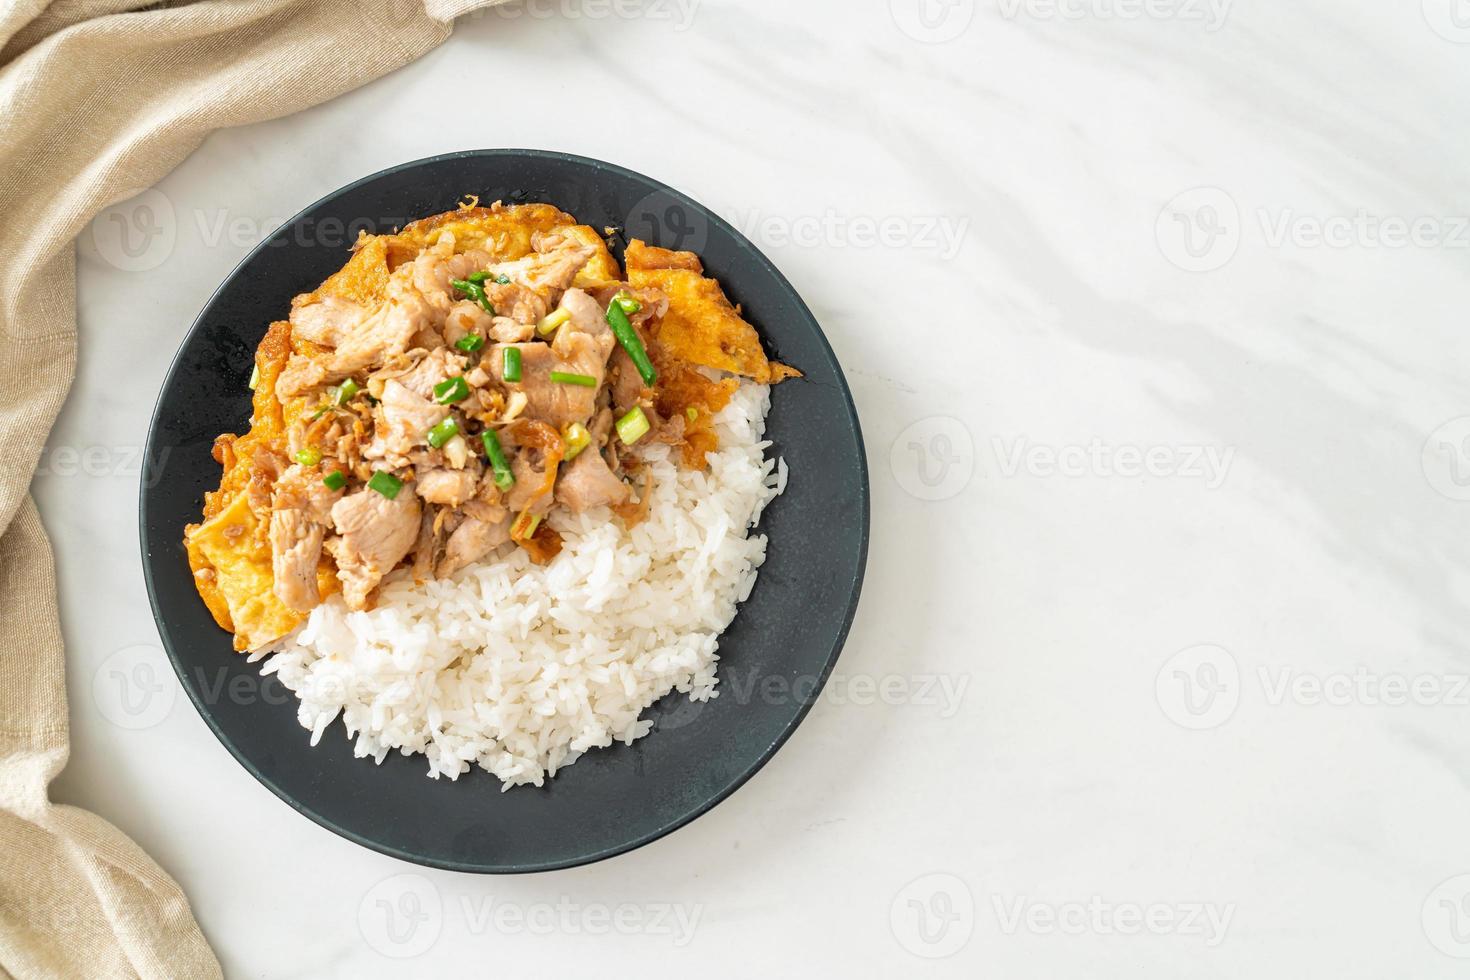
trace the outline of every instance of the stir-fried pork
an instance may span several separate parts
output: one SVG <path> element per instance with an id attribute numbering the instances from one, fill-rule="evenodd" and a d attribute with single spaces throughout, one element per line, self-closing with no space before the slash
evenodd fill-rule
<path id="1" fill-rule="evenodd" d="M 581 512 L 591 508 L 627 502 L 631 492 L 627 484 L 615 475 L 598 452 L 585 450 L 564 468 L 555 485 L 555 501 L 573 512 Z"/>
<path id="2" fill-rule="evenodd" d="M 346 603 L 353 609 L 366 608 L 370 595 L 384 576 L 406 556 L 415 543 L 420 529 L 421 506 L 412 484 L 404 483 L 392 500 L 370 488 L 365 488 L 342 498 L 332 508 L 331 517 L 339 536 L 328 542 L 327 547 L 335 557 Z"/>

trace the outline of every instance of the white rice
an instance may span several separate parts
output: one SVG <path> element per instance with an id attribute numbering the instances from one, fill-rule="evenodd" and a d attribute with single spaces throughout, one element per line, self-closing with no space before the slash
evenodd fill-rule
<path id="1" fill-rule="evenodd" d="M 534 566 L 519 547 L 446 580 L 416 585 L 405 571 L 389 578 L 376 610 L 351 613 L 337 596 L 317 608 L 298 632 L 280 642 L 261 668 L 275 674 L 301 700 L 297 716 L 315 744 L 340 716 L 359 756 L 381 761 L 391 750 L 426 756 L 429 776 L 456 778 L 475 764 L 497 775 L 505 787 L 538 784 L 591 749 L 638 739 L 653 726 L 639 714 L 674 689 L 697 701 L 716 697 L 718 638 L 751 590 L 765 555 L 766 538 L 748 533 L 765 505 L 785 488 L 786 464 L 764 458 L 769 388 L 746 383 L 716 419 L 722 448 L 711 456 L 708 473 L 676 468 L 668 446 L 654 445 L 644 451 L 654 477 L 654 495 L 647 519 L 628 532 L 603 509 L 576 516 L 557 512 L 549 520 L 564 537 L 564 550 L 547 567 Z"/>

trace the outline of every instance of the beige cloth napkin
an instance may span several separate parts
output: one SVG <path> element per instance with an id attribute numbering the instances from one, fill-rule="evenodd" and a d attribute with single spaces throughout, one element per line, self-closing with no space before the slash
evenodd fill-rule
<path id="1" fill-rule="evenodd" d="M 101 209 L 154 184 L 218 128 L 276 117 L 325 101 L 406 64 L 446 39 L 454 17 L 498 0 L 230 0 L 146 4 L 121 0 L 12 0 L 0 5 L 0 322 L 0 967 L 15 977 L 219 977 L 220 969 L 178 885 L 133 842 L 96 814 L 50 802 L 47 788 L 68 759 L 68 725 L 63 656 L 51 552 L 27 486 L 73 375 L 76 346 L 74 238 Z"/>

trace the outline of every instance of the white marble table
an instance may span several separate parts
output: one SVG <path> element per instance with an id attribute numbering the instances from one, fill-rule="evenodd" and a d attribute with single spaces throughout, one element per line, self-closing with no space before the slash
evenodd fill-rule
<path id="1" fill-rule="evenodd" d="M 1470 275 L 1469 5 L 1465 1 L 951 0 L 800 3 L 539 1 L 463 22 L 452 41 L 417 64 L 328 105 L 281 121 L 218 134 L 145 198 L 169 233 L 130 257 L 108 218 L 79 244 L 82 347 L 78 380 L 35 486 L 58 556 L 75 744 L 57 797 L 98 810 L 140 841 L 184 886 L 231 977 L 700 975 L 1053 977 L 1463 977 L 1470 962 L 1470 664 L 1462 619 L 1470 613 Z M 797 736 L 745 789 L 690 827 L 633 854 L 568 873 L 496 879 L 420 870 L 340 840 L 283 806 L 227 756 L 166 672 L 141 581 L 135 515 L 139 449 L 157 386 L 183 332 L 219 280 L 284 216 L 359 175 L 439 151 L 493 145 L 548 147 L 614 160 L 683 188 L 744 228 L 804 293 L 844 364 L 862 416 L 874 483 L 873 542 L 866 593 L 836 678 Z M 428 916 L 394 933 L 382 911 L 412 894 Z"/>

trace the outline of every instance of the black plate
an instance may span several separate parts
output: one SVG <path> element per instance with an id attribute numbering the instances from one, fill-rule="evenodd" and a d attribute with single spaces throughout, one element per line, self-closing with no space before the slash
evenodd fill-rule
<path id="1" fill-rule="evenodd" d="M 394 167 L 345 187 L 304 210 L 253 251 L 219 288 L 192 326 L 167 376 L 151 424 L 146 457 L 158 464 L 141 490 L 140 527 L 148 591 L 163 642 L 186 690 L 208 725 L 245 768 L 291 806 L 339 835 L 396 857 L 431 866 L 471 872 L 526 872 L 566 867 L 606 858 L 652 841 L 710 809 L 753 775 L 796 729 L 832 668 L 855 613 L 868 547 L 869 489 L 857 416 L 839 365 L 815 320 L 789 283 L 747 239 L 691 199 L 646 177 L 606 163 L 562 154 L 524 150 L 479 150 L 445 155 Z M 653 244 L 694 250 L 761 331 L 771 355 L 806 374 L 775 387 L 767 434 L 792 468 L 789 487 L 764 515 L 760 530 L 769 535 L 768 557 L 752 594 L 721 641 L 720 697 L 700 707 L 675 694 L 650 708 L 656 731 L 631 745 L 593 751 L 541 788 L 523 787 L 502 794 L 500 780 L 477 768 L 454 781 L 428 779 L 423 758 L 391 755 L 380 765 L 356 757 L 339 721 L 311 748 L 289 692 L 232 651 L 230 637 L 216 626 L 194 590 L 181 541 L 185 524 L 198 520 L 203 491 L 217 487 L 220 470 L 209 454 L 215 435 L 248 428 L 251 357 L 269 322 L 284 316 L 293 295 L 313 288 L 343 264 L 358 229 L 383 232 L 415 218 L 450 210 L 468 193 L 483 200 L 552 202 L 593 227 L 617 226 Z"/>

